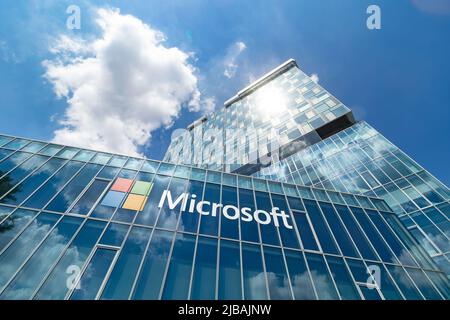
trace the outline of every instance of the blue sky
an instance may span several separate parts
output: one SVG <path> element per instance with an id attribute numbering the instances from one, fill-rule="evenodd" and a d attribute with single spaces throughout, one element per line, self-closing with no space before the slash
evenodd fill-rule
<path id="1" fill-rule="evenodd" d="M 163 32 L 165 42 L 150 42 L 130 53 L 145 59 L 147 48 L 176 48 L 177 77 L 167 76 L 164 84 L 183 83 L 175 92 L 168 90 L 164 102 L 168 107 L 157 112 L 158 120 L 150 126 L 140 125 L 151 132 L 151 137 L 140 131 L 131 133 L 123 145 L 137 146 L 138 151 L 152 158 L 162 158 L 174 128 L 183 128 L 212 106 L 206 102 L 215 101 L 216 108 L 255 78 L 292 57 L 307 74 L 317 74 L 322 85 L 354 111 L 356 118 L 367 121 L 445 183 L 450 186 L 449 154 L 450 86 L 450 4 L 448 0 L 340 1 L 329 0 L 255 1 L 201 1 L 197 0 L 155 1 L 42 1 L 7 1 L 0 3 L 0 132 L 45 140 L 66 139 L 68 131 L 58 131 L 68 125 L 60 122 L 67 117 L 68 106 L 77 103 L 58 93 L 54 86 L 61 83 L 80 90 L 81 103 L 90 116 L 96 115 L 100 118 L 104 115 L 82 90 L 78 82 L 67 84 L 68 66 L 77 58 L 87 62 L 89 55 L 112 53 L 121 68 L 105 70 L 113 77 L 104 83 L 97 79 L 91 79 L 92 87 L 106 90 L 107 104 L 123 110 L 116 110 L 118 116 L 133 111 L 134 104 L 127 107 L 109 94 L 106 87 L 113 82 L 113 88 L 124 88 L 122 97 L 137 89 L 121 77 L 127 75 L 127 68 L 139 70 L 142 66 L 125 58 L 127 54 L 120 45 L 127 40 L 113 32 L 115 23 L 138 28 L 145 39 L 152 32 Z M 55 47 L 62 35 L 86 45 L 113 34 L 120 49 L 85 52 L 86 48 L 76 51 L 55 53 Z M 126 123 L 112 123 L 104 135 L 113 134 L 115 141 L 131 130 L 126 127 L 138 121 L 139 113 L 155 106 L 138 100 L 135 115 Z M 366 8 L 371 4 L 380 5 L 382 15 L 382 30 L 366 29 Z M 72 3 L 81 8 L 81 30 L 66 29 L 66 9 Z M 119 8 L 121 13 L 104 15 L 109 29 L 102 29 L 98 23 L 98 8 Z M 185 98 L 197 92 L 202 95 L 196 106 L 188 106 Z M 224 72 L 231 62 L 235 76 L 227 77 Z M 154 78 L 144 75 L 143 84 L 153 84 Z M 149 94 L 151 100 L 159 101 L 158 91 Z M 96 67 L 103 66 L 104 60 L 98 58 Z M 144 63 L 143 70 L 155 66 Z M 70 135 L 69 142 L 81 137 Z M 129 48 L 134 47 L 134 39 L 130 39 Z M 133 20 L 123 19 L 125 15 L 133 16 Z"/>

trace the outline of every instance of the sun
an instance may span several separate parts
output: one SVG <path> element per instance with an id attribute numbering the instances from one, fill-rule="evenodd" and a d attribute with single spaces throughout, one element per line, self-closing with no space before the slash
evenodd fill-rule
<path id="1" fill-rule="evenodd" d="M 271 118 L 280 114 L 284 112 L 287 108 L 287 101 L 286 96 L 281 89 L 274 86 L 268 86 L 262 88 L 257 91 L 254 102 L 256 105 L 256 109 L 259 114 L 264 118 Z"/>

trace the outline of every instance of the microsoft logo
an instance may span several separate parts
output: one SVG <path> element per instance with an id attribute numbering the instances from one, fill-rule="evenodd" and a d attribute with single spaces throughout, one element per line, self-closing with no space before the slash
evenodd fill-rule
<path id="1" fill-rule="evenodd" d="M 112 186 L 101 202 L 102 205 L 113 207 L 120 207 L 126 209 L 137 211 L 142 211 L 147 201 L 149 195 L 152 189 L 153 184 L 149 182 L 128 179 L 122 178 L 117 178 Z"/>

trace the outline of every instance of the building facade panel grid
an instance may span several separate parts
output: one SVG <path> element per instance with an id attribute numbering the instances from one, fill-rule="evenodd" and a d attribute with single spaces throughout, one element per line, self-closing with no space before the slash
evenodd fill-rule
<path id="1" fill-rule="evenodd" d="M 413 290 L 422 298 L 430 298 L 429 292 L 433 292 L 440 298 L 448 298 L 444 289 L 447 285 L 445 277 L 427 257 L 416 242 L 392 230 L 403 227 L 384 201 L 375 198 L 353 195 L 236 175 L 143 159 L 121 157 L 100 152 L 95 154 L 78 148 L 62 153 L 61 149 L 33 165 L 25 161 L 6 165 L 8 171 L 1 174 L 0 227 L 1 245 L 0 262 L 4 268 L 0 284 L 0 298 L 46 299 L 50 288 L 55 294 L 54 298 L 78 299 L 83 298 L 188 298 L 201 296 L 211 288 L 194 288 L 193 277 L 197 267 L 210 271 L 215 298 L 244 298 L 256 295 L 259 289 L 268 293 L 264 298 L 302 298 L 300 287 L 310 291 L 304 294 L 310 298 L 369 298 L 354 272 L 348 267 L 349 261 L 364 266 L 379 265 L 385 281 L 393 284 L 398 298 L 405 298 L 404 287 L 389 269 L 400 271 L 413 285 Z M 265 199 L 270 207 L 277 201 L 288 210 L 293 227 L 292 231 L 281 226 L 268 233 L 264 225 L 255 225 L 255 237 L 253 241 L 243 235 L 243 228 L 247 231 L 248 223 L 239 218 L 233 225 L 220 214 L 217 219 L 217 234 L 205 231 L 201 228 L 202 222 L 211 222 L 208 216 L 200 215 L 191 228 L 185 212 L 155 207 L 160 194 L 151 195 L 167 189 L 176 192 L 189 191 L 192 183 L 200 183 L 202 186 L 200 200 L 210 196 L 209 188 L 214 185 L 220 193 L 220 203 L 224 202 L 224 190 L 233 191 L 237 207 L 242 207 L 243 196 L 250 197 L 254 209 L 259 209 L 256 194 Z M 375 232 L 383 239 L 386 248 L 394 257 L 393 240 L 413 258 L 407 265 L 397 259 L 383 262 L 378 251 L 375 260 L 363 259 L 354 240 L 355 234 L 344 226 L 339 216 L 339 224 L 357 253 L 356 257 L 343 255 L 342 237 L 334 234 L 337 227 L 325 207 L 337 214 L 337 207 L 344 207 L 364 234 L 368 227 L 363 228 L 351 208 L 358 208 Z M 103 196 L 117 177 L 152 182 L 153 186 L 147 206 L 152 210 L 134 212 L 118 208 L 106 208 L 100 204 Z M 295 215 L 306 215 L 313 230 L 327 228 L 331 235 L 330 240 L 337 249 L 336 253 L 328 253 L 322 250 L 325 239 L 313 234 L 319 250 L 305 249 Z M 54 176 L 73 163 L 78 164 L 77 170 L 70 171 L 70 175 L 58 180 L 58 187 L 53 187 L 46 203 L 38 208 L 24 206 L 30 197 L 45 190 Z M 181 254 L 175 248 L 197 248 L 199 240 L 210 239 L 215 243 L 216 263 L 203 265 L 202 257 Z M 66 270 L 60 270 L 65 265 L 79 267 L 82 275 L 80 287 L 65 288 L 67 283 L 56 280 L 66 279 Z M 112 225 L 124 226 L 125 234 L 117 245 L 108 245 L 100 241 Z M 20 141 L 0 149 L 0 154 L 11 153 L 0 162 L 0 168 L 28 145 Z M 41 272 L 26 272 L 44 253 L 51 253 L 50 248 L 55 248 L 54 259 L 41 264 Z M 250 245 L 262 261 L 262 265 L 243 269 L 243 264 L 250 252 Z M 160 285 L 158 289 L 139 286 L 144 269 L 156 278 L 151 280 Z M 89 278 L 88 273 L 99 260 L 110 265 L 100 265 L 104 279 Z M 92 185 L 99 180 L 107 182 L 108 187 L 91 199 Z M 389 231 L 392 239 L 384 238 L 383 233 L 371 219 L 370 212 L 376 212 L 385 232 Z M 66 190 L 63 206 L 55 206 L 50 211 L 47 206 Z M 171 281 L 174 276 L 192 279 L 184 286 L 178 286 Z M 89 207 L 83 214 L 73 212 L 81 200 Z M 64 237 L 68 219 L 79 226 Z M 25 243 L 28 250 L 25 257 L 12 251 Z M 307 212 L 305 200 L 314 203 L 319 211 Z M 316 214 L 325 225 L 313 225 L 310 214 Z M 339 267 L 344 269 L 344 281 L 331 272 Z M 354 295 L 343 292 L 343 283 L 354 288 Z M 94 258 L 100 253 L 109 254 L 110 258 L 102 260 Z M 378 295 L 384 298 L 383 288 L 374 287 Z M 30 236 L 39 237 L 39 242 L 28 242 Z M 95 236 L 91 239 L 85 238 L 91 228 Z M 418 276 L 428 285 L 415 284 Z M 87 166 L 93 169 L 86 175 L 81 174 Z M 225 263 L 234 256 L 237 265 Z M 21 193 L 20 202 L 15 204 L 13 198 Z M 241 289 L 230 289 L 227 283 L 235 284 Z M 8 141 L 10 137 L 0 136 L 0 141 Z M 141 219 L 150 212 L 152 219 Z M 117 278 L 116 274 L 125 274 L 125 279 Z M 116 284 L 124 290 L 113 290 Z M 319 279 L 332 279 L 322 284 Z M 29 160 L 39 153 L 27 155 Z M 88 157 L 78 155 L 89 153 Z M 28 185 L 37 186 L 31 190 Z M 54 210 L 63 207 L 64 211 Z"/>

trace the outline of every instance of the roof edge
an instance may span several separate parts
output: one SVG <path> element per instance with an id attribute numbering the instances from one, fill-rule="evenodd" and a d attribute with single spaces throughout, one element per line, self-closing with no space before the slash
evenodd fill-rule
<path id="1" fill-rule="evenodd" d="M 244 97 L 249 94 L 257 88 L 273 78 L 274 77 L 286 71 L 294 66 L 298 67 L 295 59 L 291 58 L 262 76 L 258 79 L 243 89 L 239 91 L 236 95 L 224 102 L 224 106 L 227 107 L 233 103 Z"/>

